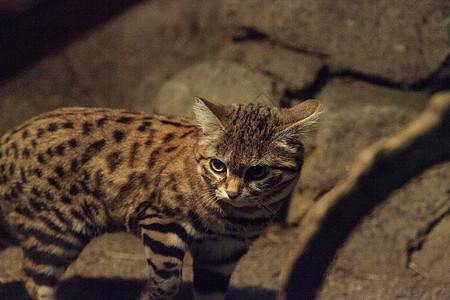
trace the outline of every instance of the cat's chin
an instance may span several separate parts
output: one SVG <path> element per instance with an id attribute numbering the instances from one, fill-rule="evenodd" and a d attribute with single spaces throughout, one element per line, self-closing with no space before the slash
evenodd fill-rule
<path id="1" fill-rule="evenodd" d="M 254 206 L 252 203 L 250 203 L 247 201 L 239 199 L 220 198 L 218 200 L 221 202 L 225 203 L 235 208 L 246 208 Z"/>

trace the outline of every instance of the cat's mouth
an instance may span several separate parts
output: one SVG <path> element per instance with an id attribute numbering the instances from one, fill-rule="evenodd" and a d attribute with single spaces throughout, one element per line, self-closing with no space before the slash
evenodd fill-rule
<path id="1" fill-rule="evenodd" d="M 225 197 L 221 197 L 217 199 L 220 201 L 225 202 L 230 205 L 236 207 L 240 208 L 245 207 L 253 206 L 255 205 L 248 201 L 247 201 L 244 199 L 240 199 L 238 198 L 232 199 Z"/>
<path id="2" fill-rule="evenodd" d="M 234 207 L 247 207 L 252 206 L 251 202 L 246 195 L 242 194 L 239 194 L 238 196 L 231 198 L 225 191 L 218 189 L 220 190 L 216 190 L 216 199 L 219 201 L 224 202 Z"/>

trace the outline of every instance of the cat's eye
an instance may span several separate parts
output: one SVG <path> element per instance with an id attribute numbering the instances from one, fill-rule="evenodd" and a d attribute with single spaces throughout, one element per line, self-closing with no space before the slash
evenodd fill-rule
<path id="1" fill-rule="evenodd" d="M 268 173 L 269 169 L 269 167 L 265 165 L 258 165 L 256 166 L 252 166 L 247 169 L 246 176 L 249 180 L 260 180 L 266 177 Z"/>
<path id="2" fill-rule="evenodd" d="M 226 165 L 221 161 L 217 159 L 211 159 L 210 162 L 210 166 L 213 171 L 217 173 L 222 173 L 226 171 Z"/>

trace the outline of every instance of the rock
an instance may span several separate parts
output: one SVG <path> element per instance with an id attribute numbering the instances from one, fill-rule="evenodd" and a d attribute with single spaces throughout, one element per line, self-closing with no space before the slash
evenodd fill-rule
<path id="1" fill-rule="evenodd" d="M 424 273 L 419 273 L 410 266 L 408 254 L 410 246 L 421 233 L 435 222 L 439 212 L 450 210 L 448 181 L 450 183 L 450 163 L 446 162 L 429 169 L 389 196 L 387 200 L 373 211 L 353 232 L 338 252 L 334 262 L 328 272 L 320 293 L 318 299 L 394 299 L 403 298 L 407 299 L 438 298 L 446 299 L 450 298 L 450 289 L 448 283 L 450 279 L 448 250 L 449 222 L 444 219 L 429 233 L 422 250 L 413 254 L 412 261 L 424 269 Z M 423 274 L 430 274 L 424 278 Z"/>
<path id="2" fill-rule="evenodd" d="M 393 2 L 388 0 L 376 0 L 356 2 L 350 5 L 345 1 L 335 1 L 327 0 L 289 1 L 275 6 L 271 0 L 249 0 L 245 1 L 229 0 L 221 3 L 221 22 L 227 26 L 234 26 L 238 30 L 249 28 L 265 34 L 273 41 L 312 53 L 321 54 L 326 57 L 329 65 L 335 72 L 348 71 L 407 85 L 420 82 L 436 72 L 450 53 L 450 36 L 447 29 L 450 6 L 448 2 L 435 0 L 405 0 Z"/>
<path id="3" fill-rule="evenodd" d="M 224 104 L 258 102 L 276 105 L 280 102 L 281 91 L 277 89 L 271 78 L 260 73 L 252 71 L 240 65 L 224 61 L 219 60 L 217 61 L 209 61 L 197 64 L 190 67 L 177 74 L 163 85 L 154 102 L 152 103 L 154 112 L 162 114 L 178 115 L 191 117 L 193 116 L 192 107 L 196 96 L 202 97 L 211 101 Z"/>
<path id="4" fill-rule="evenodd" d="M 447 216 L 443 218 L 432 227 L 428 235 L 423 242 L 421 248 L 413 252 L 408 266 L 419 275 L 427 279 L 428 279 L 445 284 L 450 284 L 450 217 Z M 447 192 L 447 197 L 450 197 L 450 188 Z"/>
<path id="5" fill-rule="evenodd" d="M 237 43 L 224 47 L 218 55 L 221 58 L 240 63 L 253 70 L 259 71 L 272 77 L 282 86 L 286 87 L 288 90 L 293 91 L 304 89 L 312 85 L 316 79 L 319 72 L 323 66 L 321 59 L 315 56 L 308 55 L 274 45 L 262 41 L 260 42 L 253 42 Z"/>
<path id="6" fill-rule="evenodd" d="M 75 262 L 69 266 L 63 278 L 64 279 L 79 275 L 94 278 L 120 277 L 130 279 L 141 279 L 143 280 L 148 278 L 148 272 L 144 250 L 142 246 L 142 241 L 136 236 L 128 233 L 120 232 L 121 233 L 107 234 L 103 235 L 92 240 L 86 247 Z"/>
<path id="7" fill-rule="evenodd" d="M 324 108 L 315 139 L 314 144 L 307 147 L 314 149 L 306 159 L 296 193 L 294 193 L 288 215 L 288 223 L 296 223 L 316 197 L 331 189 L 339 180 L 343 178 L 349 170 L 357 154 L 366 147 L 384 137 L 392 135 L 416 117 L 424 107 L 430 95 L 420 92 L 401 91 L 369 84 L 364 82 L 344 79 L 335 79 L 328 83 L 317 96 Z"/>
<path id="8" fill-rule="evenodd" d="M 31 9 L 39 4 L 42 0 L 20 0 L 18 1 L 4 1 L 0 2 L 0 13 L 18 13 L 26 11 Z"/>
<path id="9" fill-rule="evenodd" d="M 359 81 L 349 81 L 337 79 L 327 84 L 317 97 L 322 102 L 325 111 L 320 121 L 320 127 L 317 133 L 316 150 L 313 154 L 314 164 L 305 166 L 304 173 L 309 179 L 304 181 L 302 186 L 314 190 L 324 191 L 334 186 L 339 179 L 343 178 L 351 166 L 357 154 L 363 149 L 383 137 L 393 135 L 418 115 L 424 107 L 429 96 L 428 94 L 419 92 L 403 92 L 398 90 L 381 87 Z"/>
<path id="10" fill-rule="evenodd" d="M 105 25 L 98 27 L 85 36 L 75 41 L 62 51 L 41 61 L 26 72 L 0 86 L 0 115 L 5 116 L 0 119 L 0 129 L 1 133 L 34 115 L 62 106 L 103 106 L 121 108 L 132 110 L 146 110 L 165 79 L 196 61 L 208 56 L 216 46 L 222 43 L 222 39 L 215 38 L 220 31 L 216 29 L 216 10 L 213 2 L 193 1 L 188 2 L 176 1 L 174 2 L 146 2 L 135 6 Z"/>

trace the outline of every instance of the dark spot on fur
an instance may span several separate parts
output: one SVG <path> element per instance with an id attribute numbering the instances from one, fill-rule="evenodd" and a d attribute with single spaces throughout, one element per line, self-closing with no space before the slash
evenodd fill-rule
<path id="1" fill-rule="evenodd" d="M 167 125 L 171 125 L 176 127 L 180 127 L 185 126 L 182 123 L 173 121 L 165 120 L 163 120 L 159 121 L 163 124 Z"/>
<path id="2" fill-rule="evenodd" d="M 12 198 L 16 199 L 18 198 L 18 194 L 15 188 L 13 188 L 11 189 L 11 193 L 10 193 Z"/>
<path id="3" fill-rule="evenodd" d="M 72 122 L 67 122 L 63 124 L 63 128 L 69 129 L 73 129 L 74 127 L 74 123 Z"/>
<path id="4" fill-rule="evenodd" d="M 93 125 L 93 124 L 89 122 L 84 122 L 82 126 L 82 130 L 84 135 L 89 135 L 90 131 L 91 132 Z"/>
<path id="5" fill-rule="evenodd" d="M 37 132 L 37 136 L 40 137 L 42 137 L 45 133 L 45 129 L 43 128 L 39 128 Z"/>
<path id="6" fill-rule="evenodd" d="M 14 154 L 14 158 L 17 159 L 18 157 L 18 147 L 16 143 L 13 143 L 11 146 L 12 150 L 13 148 Z"/>
<path id="7" fill-rule="evenodd" d="M 72 139 L 68 141 L 69 146 L 72 148 L 78 147 L 77 146 L 78 144 L 76 139 Z"/>
<path id="8" fill-rule="evenodd" d="M 150 156 L 149 160 L 147 164 L 149 168 L 153 167 L 156 162 L 156 158 L 159 154 L 161 150 L 162 149 L 158 148 L 154 150 L 150 155 Z"/>
<path id="9" fill-rule="evenodd" d="M 15 210 L 17 213 L 28 218 L 32 219 L 34 215 L 27 207 L 23 206 L 24 207 L 17 207 Z"/>
<path id="10" fill-rule="evenodd" d="M 26 175 L 26 174 L 25 170 L 22 166 L 20 170 L 21 176 L 21 178 L 23 183 L 27 183 L 28 181 Z"/>
<path id="11" fill-rule="evenodd" d="M 39 178 L 43 177 L 42 176 L 42 172 L 39 168 L 35 168 L 34 170 L 34 174 Z"/>
<path id="12" fill-rule="evenodd" d="M 12 163 L 11 162 L 9 170 L 10 174 L 10 176 L 13 176 L 15 171 L 15 165 L 16 164 Z"/>
<path id="13" fill-rule="evenodd" d="M 174 137 L 173 133 L 169 133 L 163 138 L 163 142 L 167 143 L 167 142 L 171 141 Z"/>
<path id="14" fill-rule="evenodd" d="M 134 142 L 131 148 L 129 159 L 129 167 L 132 168 L 134 167 L 134 164 L 138 150 L 140 146 L 141 145 L 137 142 Z"/>
<path id="15" fill-rule="evenodd" d="M 130 124 L 133 120 L 133 118 L 129 117 L 127 117 L 123 116 L 116 120 L 116 122 L 126 124 Z"/>
<path id="16" fill-rule="evenodd" d="M 63 170 L 62 166 L 57 166 L 55 169 L 55 171 L 59 177 L 63 177 L 65 175 L 64 168 Z"/>
<path id="17" fill-rule="evenodd" d="M 57 130 L 57 124 L 55 123 L 50 123 L 48 126 L 47 130 L 50 132 L 53 132 Z"/>
<path id="18" fill-rule="evenodd" d="M 31 190 L 34 195 L 38 197 L 41 197 L 41 194 L 39 190 L 35 187 L 34 186 Z"/>
<path id="19" fill-rule="evenodd" d="M 24 158 L 29 158 L 30 154 L 30 152 L 28 148 L 24 148 L 22 152 L 23 159 Z"/>
<path id="20" fill-rule="evenodd" d="M 165 152 L 168 153 L 172 152 L 178 148 L 177 146 L 173 146 L 171 147 L 167 147 L 169 148 L 165 149 Z"/>
<path id="21" fill-rule="evenodd" d="M 79 165 L 77 159 L 73 159 L 71 162 L 71 171 L 73 172 L 77 172 L 78 170 Z"/>
<path id="22" fill-rule="evenodd" d="M 52 195 L 48 192 L 45 192 L 45 198 L 50 201 L 53 201 L 54 199 Z"/>
<path id="23" fill-rule="evenodd" d="M 62 202 L 66 204 L 71 204 L 72 202 L 72 201 L 69 197 L 65 196 L 62 196 L 61 199 Z"/>
<path id="24" fill-rule="evenodd" d="M 86 149 L 82 156 L 81 164 L 84 164 L 88 162 L 93 157 L 100 152 L 105 145 L 105 140 L 103 139 L 101 140 L 99 140 L 89 145 Z"/>
<path id="25" fill-rule="evenodd" d="M 64 155 L 65 146 L 62 144 L 61 144 L 57 146 L 55 150 L 56 150 L 57 155 L 61 156 L 65 156 Z"/>
<path id="26" fill-rule="evenodd" d="M 186 132 L 182 135 L 181 134 L 180 139 L 187 137 L 189 135 L 195 131 L 196 130 L 192 129 Z"/>
<path id="27" fill-rule="evenodd" d="M 54 178 L 51 177 L 47 179 L 50 185 L 52 185 L 54 187 L 58 190 L 62 189 L 61 188 L 61 187 L 55 178 Z"/>
<path id="28" fill-rule="evenodd" d="M 107 158 L 108 167 L 111 172 L 114 172 L 119 164 L 121 163 L 120 152 L 113 152 L 109 154 Z"/>
<path id="29" fill-rule="evenodd" d="M 7 193 L 6 192 L 3 196 L 3 199 L 7 201 L 11 201 L 12 200 L 11 196 Z"/>
<path id="30" fill-rule="evenodd" d="M 38 162 L 42 164 L 45 164 L 46 162 L 43 155 L 41 154 L 39 154 L 37 160 L 38 158 Z"/>
<path id="31" fill-rule="evenodd" d="M 118 143 L 119 143 L 123 140 L 124 136 L 124 132 L 119 130 L 115 130 L 113 133 L 114 140 Z"/>
<path id="32" fill-rule="evenodd" d="M 108 118 L 104 117 L 100 119 L 99 119 L 96 121 L 97 127 L 102 127 L 105 123 L 107 120 L 107 119 Z"/>
<path id="33" fill-rule="evenodd" d="M 45 205 L 44 204 L 40 202 L 36 199 L 32 197 L 29 200 L 30 204 L 34 211 L 39 212 L 41 212 L 42 209 Z"/>
<path id="34" fill-rule="evenodd" d="M 78 195 L 79 191 L 78 187 L 76 185 L 72 185 L 69 192 L 72 196 Z"/>
<path id="35" fill-rule="evenodd" d="M 46 152 L 51 158 L 53 156 L 53 152 L 52 148 L 49 147 Z"/>

